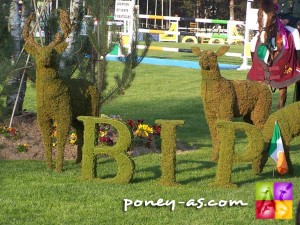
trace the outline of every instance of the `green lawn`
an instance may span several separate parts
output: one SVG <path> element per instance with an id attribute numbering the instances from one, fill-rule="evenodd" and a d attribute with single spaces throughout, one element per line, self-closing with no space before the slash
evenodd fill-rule
<path id="1" fill-rule="evenodd" d="M 233 169 L 232 181 L 238 185 L 238 189 L 213 189 L 208 186 L 215 179 L 217 164 L 210 162 L 211 142 L 200 96 L 200 70 L 142 64 L 137 69 L 137 76 L 131 88 L 122 96 L 102 109 L 106 115 L 119 114 L 125 119 L 144 119 L 146 123 L 153 124 L 156 119 L 180 119 L 185 121 L 185 125 L 178 129 L 178 139 L 196 147 L 196 150 L 177 155 L 176 171 L 179 187 L 164 187 L 159 184 L 161 154 L 151 154 L 135 157 L 134 161 L 136 165 L 133 182 L 127 185 L 110 184 L 95 182 L 87 182 L 80 180 L 80 166 L 71 161 L 65 163 L 65 171 L 59 174 L 46 170 L 44 162 L 38 161 L 0 161 L 0 224 L 120 224 L 225 224 L 295 224 L 294 220 L 255 220 L 255 182 L 264 182 L 286 181 L 293 182 L 294 198 L 293 215 L 295 216 L 296 206 L 300 199 L 300 157 L 297 151 L 300 142 L 300 138 L 294 139 L 291 155 L 295 168 L 295 175 L 279 177 L 276 173 L 273 178 L 274 163 L 269 160 L 262 174 L 256 176 L 252 174 L 251 165 L 247 164 L 235 165 Z M 249 205 L 242 207 L 205 207 L 198 209 L 194 207 L 187 207 L 177 202 L 186 202 L 191 199 L 201 199 L 218 201 L 223 200 L 241 200 Z M 129 207 L 127 212 L 124 212 L 123 203 L 124 199 L 156 201 L 160 199 L 177 201 L 174 212 L 168 207 Z M 103 158 L 98 161 L 98 170 L 101 177 L 110 177 L 115 175 L 115 162 L 109 158 Z M 25 108 L 30 111 L 35 111 L 34 89 L 29 85 L 26 97 Z M 245 79 L 246 71 L 221 71 L 224 76 L 231 79 Z M 108 72 L 112 75 L 121 70 L 121 63 L 111 62 Z M 247 145 L 241 140 L 237 144 L 237 151 L 243 151 Z M 289 90 L 288 104 L 292 101 L 293 86 Z M 273 112 L 276 108 L 277 97 L 274 93 Z M 172 52 L 172 58 L 177 57 Z"/>
<path id="2" fill-rule="evenodd" d="M 197 57 L 193 56 L 195 55 L 191 53 L 182 53 L 163 51 L 149 50 L 149 51 L 147 55 L 149 57 L 155 57 L 163 59 L 165 58 L 170 59 L 170 58 L 182 60 L 197 61 L 198 61 Z M 192 43 L 180 43 L 168 42 L 170 43 L 162 42 L 152 42 L 152 46 L 164 47 L 175 48 L 191 49 L 191 47 L 195 47 L 196 46 L 200 48 L 201 49 L 208 49 L 217 50 L 221 45 L 196 44 Z M 222 63 L 226 63 L 240 65 L 242 64 L 242 58 L 232 57 L 223 56 L 219 58 L 219 62 Z M 229 51 L 227 52 L 234 53 L 243 53 L 243 45 L 231 45 Z M 249 62 L 251 61 L 250 59 Z"/>
<path id="3" fill-rule="evenodd" d="M 173 187 L 162 187 L 159 183 L 161 154 L 151 154 L 134 158 L 136 166 L 133 182 L 127 185 L 110 184 L 94 182 L 85 182 L 80 180 L 80 167 L 72 162 L 65 163 L 66 172 L 59 174 L 46 170 L 43 162 L 37 161 L 2 161 L 0 169 L 1 179 L 0 202 L 1 200 L 0 224 L 119 224 L 224 224 L 295 224 L 291 220 L 279 221 L 268 220 L 268 221 L 255 220 L 255 182 L 263 182 L 286 181 L 293 182 L 294 187 L 294 207 L 293 214 L 295 215 L 296 204 L 299 200 L 299 172 L 300 166 L 299 153 L 296 154 L 296 148 L 292 152 L 292 157 L 296 166 L 296 176 L 272 177 L 273 163 L 269 162 L 261 175 L 256 176 L 251 173 L 251 167 L 247 165 L 234 166 L 232 180 L 240 186 L 236 189 L 211 189 L 208 185 L 214 180 L 216 165 L 209 161 L 210 149 L 201 149 L 196 151 L 177 155 L 177 180 L 181 186 Z M 211 200 L 242 200 L 248 206 L 222 207 L 205 207 L 198 209 L 194 207 L 187 207 L 177 202 L 186 202 L 192 199 L 196 199 L 205 198 L 204 202 Z M 173 212 L 170 207 L 128 207 L 128 211 L 124 212 L 124 199 L 150 201 L 156 201 L 161 198 L 165 200 L 175 200 L 177 204 Z M 100 168 L 104 176 L 113 175 L 112 170 L 114 163 L 108 159 L 103 159 Z"/>

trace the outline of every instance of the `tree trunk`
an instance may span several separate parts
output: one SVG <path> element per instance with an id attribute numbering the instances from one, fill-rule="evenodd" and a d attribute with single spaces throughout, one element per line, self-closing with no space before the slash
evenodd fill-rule
<path id="1" fill-rule="evenodd" d="M 235 16 L 234 18 L 234 0 L 230 0 L 229 11 L 230 15 L 228 16 L 230 16 L 230 20 L 234 20 Z"/>
<path id="2" fill-rule="evenodd" d="M 18 4 L 18 0 L 12 0 L 10 7 L 9 24 L 9 30 L 12 37 L 14 41 L 14 49 L 13 53 L 11 57 L 13 65 L 15 65 L 20 54 L 21 50 L 21 21 L 19 13 Z M 6 101 L 6 106 L 9 111 L 13 109 L 16 99 L 19 87 L 22 74 L 21 72 L 17 72 L 9 81 L 8 84 L 9 94 Z M 24 82 L 22 86 L 18 101 L 17 100 L 17 105 L 15 113 L 17 115 L 21 114 L 22 112 L 23 103 L 25 95 L 26 87 L 26 82 Z"/>
<path id="3" fill-rule="evenodd" d="M 83 5 L 83 0 L 73 0 L 71 1 L 70 10 L 70 21 L 72 25 L 76 26 L 80 18 L 80 9 L 82 9 Z M 67 41 L 69 45 L 68 46 L 66 50 L 66 54 L 70 54 L 72 52 L 74 45 L 73 47 L 75 33 L 77 29 L 73 29 L 66 41 Z"/>
<path id="4" fill-rule="evenodd" d="M 65 60 L 71 55 L 74 50 L 74 46 L 76 35 L 76 31 L 78 31 L 78 27 L 76 27 L 78 22 L 81 18 L 80 17 L 80 11 L 83 7 L 83 0 L 72 0 L 70 3 L 70 21 L 73 26 L 73 27 L 72 31 L 66 41 L 68 44 L 68 46 L 62 55 L 62 59 L 60 63 L 60 70 L 63 70 L 67 65 L 65 64 Z"/>
<path id="5" fill-rule="evenodd" d="M 195 18 L 200 18 L 200 14 L 201 0 L 197 0 L 196 5 L 196 7 Z"/>

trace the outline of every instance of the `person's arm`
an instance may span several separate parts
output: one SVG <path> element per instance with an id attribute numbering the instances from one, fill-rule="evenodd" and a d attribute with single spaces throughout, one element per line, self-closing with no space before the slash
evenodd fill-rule
<path id="1" fill-rule="evenodd" d="M 289 23 L 289 19 L 287 18 L 283 19 L 280 20 L 283 25 L 284 26 L 285 26 Z"/>

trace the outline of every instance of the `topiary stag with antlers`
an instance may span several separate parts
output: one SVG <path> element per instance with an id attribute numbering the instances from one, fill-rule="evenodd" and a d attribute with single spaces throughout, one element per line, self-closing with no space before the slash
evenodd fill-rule
<path id="1" fill-rule="evenodd" d="M 65 40 L 71 31 L 71 25 L 67 11 L 60 10 L 60 26 L 63 34 L 57 33 L 54 40 L 47 46 L 42 46 L 35 41 L 33 36 L 30 32 L 30 24 L 35 18 L 35 13 L 31 14 L 24 26 L 23 37 L 26 42 L 24 47 L 27 52 L 34 57 L 36 64 L 37 121 L 42 133 L 43 142 L 45 150 L 45 159 L 48 168 L 52 168 L 52 143 L 51 136 L 53 129 L 53 123 L 57 121 L 57 141 L 56 164 L 55 170 L 59 172 L 63 170 L 64 147 L 68 137 L 69 129 L 71 125 L 76 129 L 77 135 L 77 162 L 80 162 L 82 157 L 83 133 L 83 124 L 77 120 L 77 116 L 83 115 L 88 116 L 97 116 L 99 108 L 99 95 L 97 90 L 92 83 L 82 79 L 62 79 L 58 73 L 58 67 L 55 58 L 65 50 L 68 44 Z"/>

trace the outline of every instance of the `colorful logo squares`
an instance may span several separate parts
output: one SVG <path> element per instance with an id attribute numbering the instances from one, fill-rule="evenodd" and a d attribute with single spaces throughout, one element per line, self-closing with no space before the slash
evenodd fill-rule
<path id="1" fill-rule="evenodd" d="M 293 191 L 293 184 L 290 182 L 257 182 L 256 185 L 256 219 L 292 219 Z"/>

